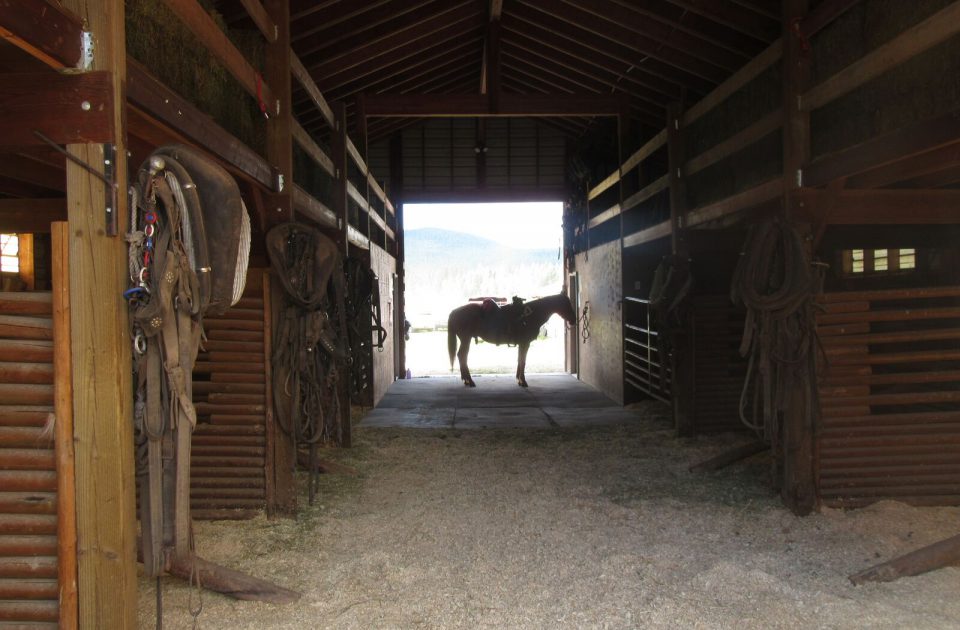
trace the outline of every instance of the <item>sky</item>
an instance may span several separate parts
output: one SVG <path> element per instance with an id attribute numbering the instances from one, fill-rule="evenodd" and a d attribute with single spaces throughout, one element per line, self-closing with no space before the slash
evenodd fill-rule
<path id="1" fill-rule="evenodd" d="M 441 204 L 403 204 L 404 229 L 437 228 L 468 233 L 492 240 L 511 247 L 525 249 L 539 249 L 559 247 L 562 235 L 562 202 L 526 202 L 519 203 Z"/>

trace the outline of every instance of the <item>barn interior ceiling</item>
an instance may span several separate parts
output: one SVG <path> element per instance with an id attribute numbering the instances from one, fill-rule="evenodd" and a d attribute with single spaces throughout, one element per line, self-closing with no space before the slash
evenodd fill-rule
<path id="1" fill-rule="evenodd" d="M 662 130 L 668 103 L 697 101 L 780 37 L 780 3 L 757 0 L 342 0 L 290 0 L 292 48 L 328 100 L 345 102 L 350 126 L 354 128 L 359 96 L 367 99 L 390 95 L 423 96 L 437 114 L 464 112 L 462 95 L 482 95 L 498 89 L 500 94 L 542 98 L 546 95 L 563 99 L 609 97 L 623 101 L 640 136 Z M 420 120 L 414 117 L 369 116 L 368 138 L 372 143 Z M 308 131 L 321 132 L 324 123 L 305 92 L 294 83 L 295 116 Z M 591 116 L 571 115 L 544 119 L 572 138 L 580 137 L 591 126 Z M 231 26 L 246 27 L 250 19 L 238 0 L 228 0 L 217 5 Z"/>

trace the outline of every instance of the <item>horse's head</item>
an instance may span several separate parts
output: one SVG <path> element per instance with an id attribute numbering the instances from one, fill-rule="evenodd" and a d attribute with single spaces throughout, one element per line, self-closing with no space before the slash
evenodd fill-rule
<path id="1" fill-rule="evenodd" d="M 569 324 L 574 324 L 577 319 L 576 313 L 568 296 L 564 293 L 561 293 L 556 296 L 557 308 L 557 313 Z"/>

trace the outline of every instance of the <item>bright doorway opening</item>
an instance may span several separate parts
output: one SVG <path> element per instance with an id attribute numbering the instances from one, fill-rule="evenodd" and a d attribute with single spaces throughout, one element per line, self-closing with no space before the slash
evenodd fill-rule
<path id="1" fill-rule="evenodd" d="M 406 345 L 406 365 L 412 377 L 450 375 L 446 324 L 451 310 L 473 299 L 489 297 L 510 300 L 515 296 L 529 300 L 563 291 L 562 246 L 562 202 L 527 202 L 520 203 L 454 204 L 404 204 L 405 300 L 406 319 L 410 322 L 410 337 Z M 544 326 L 538 339 L 531 344 L 527 359 L 526 374 L 564 371 L 564 321 L 555 315 Z M 516 371 L 517 348 L 480 342 L 471 346 L 468 363 L 472 374 L 512 374 Z"/>

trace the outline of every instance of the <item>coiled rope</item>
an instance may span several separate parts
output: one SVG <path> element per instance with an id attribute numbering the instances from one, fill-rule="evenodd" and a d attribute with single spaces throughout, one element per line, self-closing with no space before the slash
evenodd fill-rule
<path id="1" fill-rule="evenodd" d="M 778 414 L 791 406 L 802 405 L 808 423 L 812 423 L 817 404 L 815 350 L 817 344 L 814 317 L 814 300 L 822 285 L 822 263 L 811 263 L 803 237 L 788 223 L 778 218 L 752 226 L 732 280 L 731 299 L 747 309 L 742 340 L 739 350 L 741 356 L 748 357 L 748 368 L 740 398 L 739 411 L 742 422 L 771 444 L 776 441 L 779 430 Z M 747 413 L 747 400 L 751 388 L 753 392 L 753 410 Z"/>

